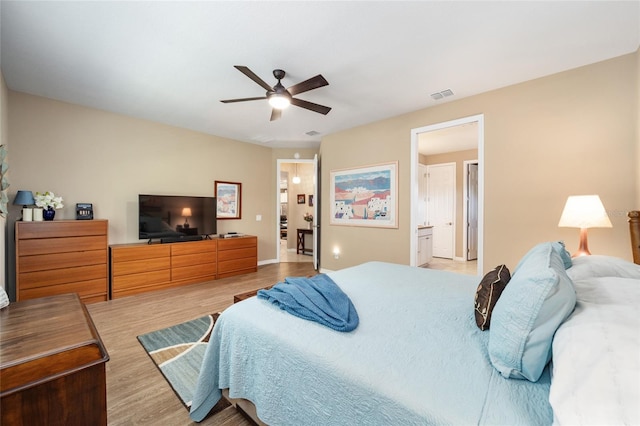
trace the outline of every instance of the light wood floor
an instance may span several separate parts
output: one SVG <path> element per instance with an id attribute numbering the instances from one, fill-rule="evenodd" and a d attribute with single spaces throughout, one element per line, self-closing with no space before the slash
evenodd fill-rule
<path id="1" fill-rule="evenodd" d="M 108 421 L 109 425 L 184 425 L 197 424 L 190 421 L 188 413 L 170 387 L 137 340 L 137 336 L 211 313 L 222 311 L 233 303 L 232 295 L 273 285 L 287 276 L 304 276 L 314 272 L 312 262 L 271 264 L 259 267 L 258 272 L 174 289 L 153 292 L 87 305 L 88 309 L 111 359 L 106 363 Z M 200 425 L 219 425 L 224 426 L 251 425 L 234 408 L 230 407 L 204 420 Z"/>

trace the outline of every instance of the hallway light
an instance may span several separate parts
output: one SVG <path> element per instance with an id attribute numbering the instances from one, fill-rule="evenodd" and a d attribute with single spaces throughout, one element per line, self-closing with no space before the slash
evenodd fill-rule
<path id="1" fill-rule="evenodd" d="M 295 184 L 300 184 L 301 180 L 301 179 L 298 175 L 297 162 L 295 167 L 296 169 L 296 171 L 294 177 L 292 179 L 292 183 Z"/>

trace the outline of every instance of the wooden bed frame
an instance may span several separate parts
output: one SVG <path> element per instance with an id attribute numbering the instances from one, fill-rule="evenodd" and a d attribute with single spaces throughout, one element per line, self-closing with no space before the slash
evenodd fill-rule
<path id="1" fill-rule="evenodd" d="M 258 418 L 254 404 L 250 401 L 245 399 L 240 399 L 230 398 L 229 395 L 228 389 L 223 389 L 222 394 L 234 407 L 248 419 L 258 426 L 268 426 Z M 628 214 L 629 220 L 633 260 L 635 264 L 640 264 L 640 211 L 630 211 Z"/>

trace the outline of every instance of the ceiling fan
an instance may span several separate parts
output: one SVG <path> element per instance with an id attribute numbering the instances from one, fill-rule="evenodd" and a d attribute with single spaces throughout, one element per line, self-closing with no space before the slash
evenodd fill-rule
<path id="1" fill-rule="evenodd" d="M 267 99 L 272 108 L 271 121 L 277 120 L 281 117 L 282 109 L 286 108 L 290 104 L 322 114 L 326 115 L 332 108 L 292 97 L 295 95 L 328 85 L 329 84 L 324 77 L 320 74 L 316 76 L 285 89 L 280 80 L 285 77 L 285 71 L 279 69 L 273 70 L 273 75 L 278 81 L 275 86 L 271 87 L 247 67 L 237 65 L 233 66 L 267 91 L 265 96 L 261 97 L 242 98 L 236 99 L 220 100 L 224 103 L 231 103 L 258 100 Z"/>

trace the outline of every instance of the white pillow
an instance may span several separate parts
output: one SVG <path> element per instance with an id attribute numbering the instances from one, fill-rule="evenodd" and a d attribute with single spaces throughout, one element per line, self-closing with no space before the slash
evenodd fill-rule
<path id="1" fill-rule="evenodd" d="M 636 279 L 613 277 L 597 277 L 574 281 L 578 300 L 574 312 L 556 331 L 552 346 L 552 376 L 549 400 L 554 413 L 554 425 L 640 425 L 640 314 L 640 280 Z"/>
<path id="2" fill-rule="evenodd" d="M 610 256 L 598 255 L 576 257 L 572 259 L 572 266 L 566 271 L 569 277 L 574 281 L 592 277 L 614 277 L 640 279 L 640 265 L 638 265 L 623 259 Z"/>

